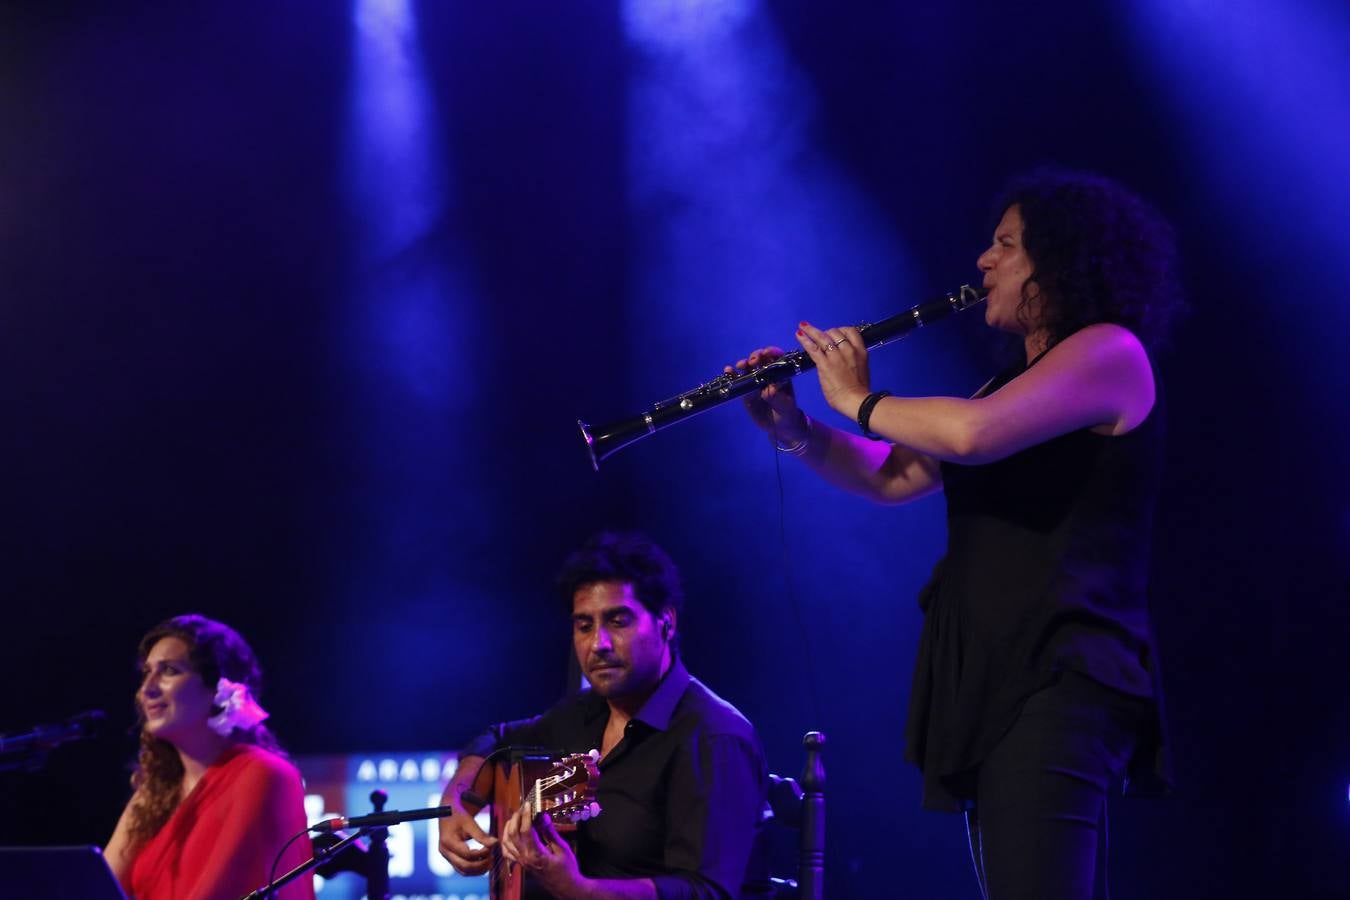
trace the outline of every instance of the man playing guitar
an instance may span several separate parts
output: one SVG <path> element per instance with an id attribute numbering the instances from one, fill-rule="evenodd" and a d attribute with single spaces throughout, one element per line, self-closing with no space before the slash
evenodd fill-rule
<path id="1" fill-rule="evenodd" d="M 569 558 L 558 580 L 572 604 L 573 649 L 591 687 L 567 698 L 539 717 L 493 726 L 462 751 L 459 766 L 441 801 L 458 812 L 440 822 L 440 852 L 460 873 L 474 875 L 489 871 L 496 855 L 521 866 L 545 892 L 560 898 L 736 898 L 752 892 L 764 881 L 757 846 L 767 786 L 767 771 L 755 729 L 739 712 L 690 675 L 678 656 L 677 625 L 683 599 L 678 573 L 664 550 L 635 535 L 599 534 Z M 550 817 L 524 806 L 490 837 L 478 827 L 460 795 L 472 787 L 485 758 L 500 748 L 521 745 L 542 746 L 565 754 L 599 750 L 598 816 L 578 824 L 576 852 L 561 838 Z"/>

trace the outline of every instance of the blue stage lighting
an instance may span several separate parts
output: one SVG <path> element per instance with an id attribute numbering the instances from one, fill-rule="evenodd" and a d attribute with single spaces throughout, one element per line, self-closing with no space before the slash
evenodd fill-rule
<path id="1" fill-rule="evenodd" d="M 635 43 L 678 46 L 729 34 L 759 7 L 757 0 L 627 0 L 622 8 L 628 37 Z"/>

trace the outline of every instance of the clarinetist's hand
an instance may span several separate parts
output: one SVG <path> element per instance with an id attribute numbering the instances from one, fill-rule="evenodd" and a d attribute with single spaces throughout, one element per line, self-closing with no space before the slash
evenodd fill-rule
<path id="1" fill-rule="evenodd" d="M 855 417 L 862 402 L 871 393 L 867 348 L 857 328 L 850 326 L 823 331 L 803 321 L 795 335 L 802 347 L 815 362 L 824 398 L 833 409 L 851 419 Z"/>
<path id="2" fill-rule="evenodd" d="M 805 439 L 809 433 L 804 413 L 798 408 L 791 380 L 769 385 L 759 391 L 745 395 L 744 402 L 755 424 L 782 443 L 793 443 Z M 723 367 L 726 374 L 742 374 L 752 368 L 773 362 L 785 354 L 780 347 L 772 346 L 755 350 L 746 358 L 737 361 L 734 366 Z"/>

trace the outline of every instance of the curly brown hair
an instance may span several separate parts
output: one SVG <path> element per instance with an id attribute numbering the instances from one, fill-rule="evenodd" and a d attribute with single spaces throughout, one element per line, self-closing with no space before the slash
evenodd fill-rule
<path id="1" fill-rule="evenodd" d="M 995 221 L 1012 206 L 1017 206 L 1023 223 L 1023 244 L 1034 268 L 1024 287 L 1018 317 L 1027 318 L 1029 301 L 1040 300 L 1043 326 L 1048 330 L 1047 349 L 1073 333 L 1091 324 L 1110 322 L 1129 328 L 1150 349 L 1164 345 L 1172 323 L 1185 306 L 1178 279 L 1174 230 L 1151 206 L 1117 182 L 1096 174 L 1043 167 L 1011 181 L 996 204 Z"/>
<path id="2" fill-rule="evenodd" d="M 148 631 L 138 644 L 138 670 L 143 668 L 152 648 L 162 639 L 172 637 L 182 640 L 188 647 L 190 665 L 209 689 L 213 689 L 221 677 L 246 685 L 255 698 L 261 696 L 262 671 L 251 648 L 236 631 L 223 623 L 198 615 L 182 615 L 164 621 Z M 138 846 L 152 838 L 167 821 L 179 804 L 184 770 L 177 750 L 168 742 L 149 733 L 144 727 L 144 715 L 138 702 L 137 709 L 142 725 L 137 763 L 131 779 L 135 800 L 130 810 L 129 839 L 132 846 Z M 261 723 L 246 731 L 237 727 L 231 736 L 233 742 L 253 744 L 283 756 L 284 752 L 273 734 Z M 212 716 L 221 709 L 212 707 Z"/>

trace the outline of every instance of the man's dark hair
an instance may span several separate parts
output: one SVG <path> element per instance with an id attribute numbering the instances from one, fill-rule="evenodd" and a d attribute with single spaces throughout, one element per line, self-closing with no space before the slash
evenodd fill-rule
<path id="1" fill-rule="evenodd" d="M 577 591 L 588 585 L 601 582 L 621 582 L 631 584 L 636 598 L 652 615 L 659 615 L 664 608 L 673 608 L 678 616 L 681 611 L 684 597 L 678 569 L 666 552 L 645 536 L 632 533 L 601 532 L 588 539 L 584 545 L 567 558 L 557 578 L 557 583 L 570 606 Z"/>
<path id="2" fill-rule="evenodd" d="M 1045 303 L 1044 314 L 1051 346 L 1083 327 L 1104 321 L 1129 327 L 1150 349 L 1165 344 L 1172 322 L 1184 305 L 1178 279 L 1175 240 L 1171 226 L 1150 206 L 1122 185 L 1100 175 L 1054 168 L 1040 168 L 1009 183 L 997 203 L 995 219 L 1017 204 L 1024 225 L 1023 244 L 1034 268 L 1023 290 L 1023 302 L 1018 314 L 1025 314 L 1029 293 L 1037 287 Z"/>

